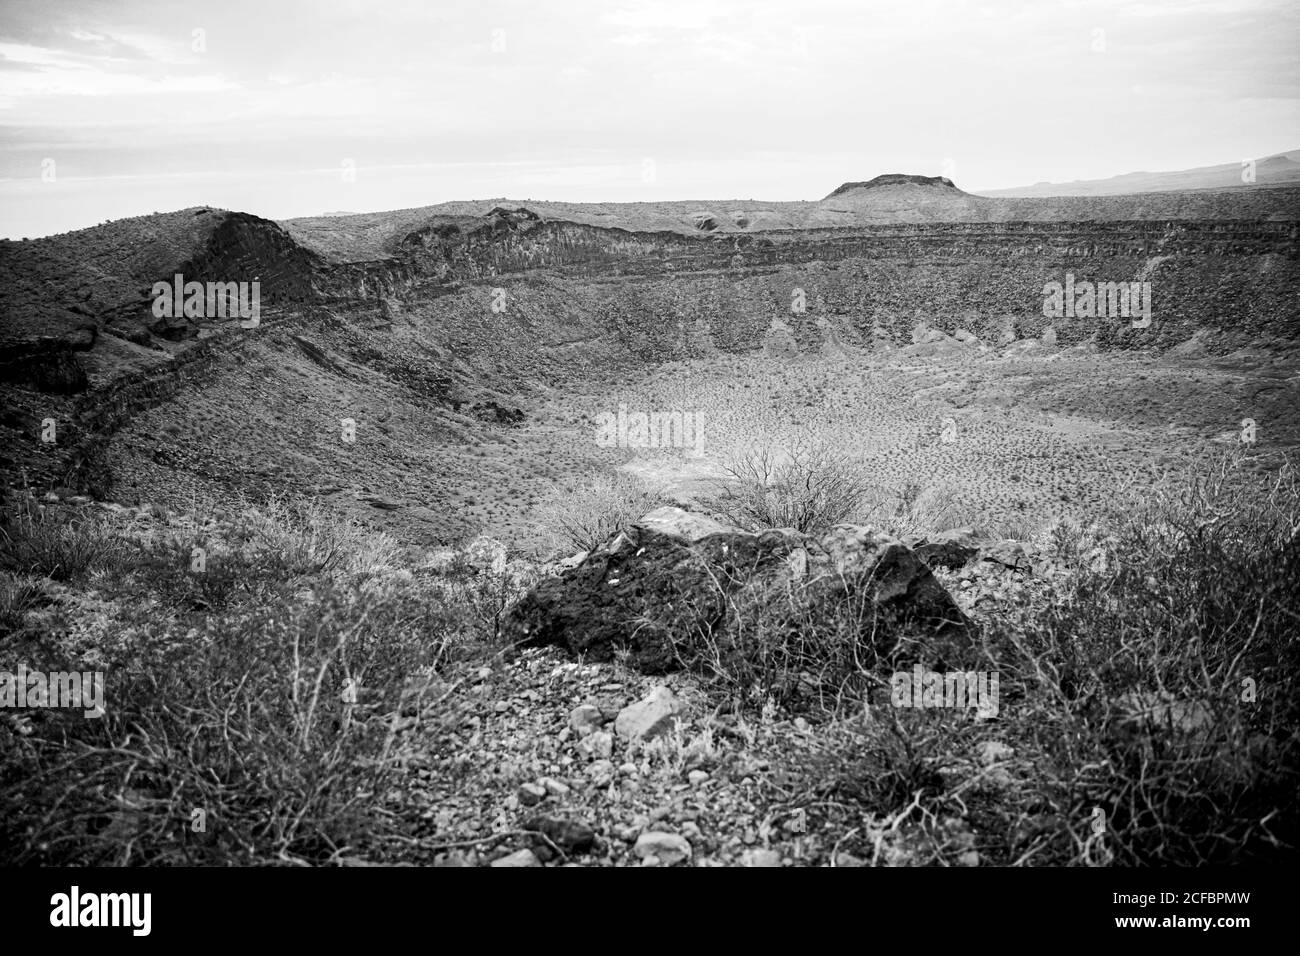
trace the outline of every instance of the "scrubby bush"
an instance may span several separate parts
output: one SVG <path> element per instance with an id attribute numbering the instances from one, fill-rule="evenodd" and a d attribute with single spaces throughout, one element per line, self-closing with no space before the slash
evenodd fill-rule
<path id="1" fill-rule="evenodd" d="M 608 474 L 594 474 L 583 480 L 556 487 L 538 506 L 538 518 L 552 532 L 551 551 L 562 550 L 570 553 L 594 549 L 650 511 L 669 502 L 662 492 L 631 475 L 619 471 Z"/>
<path id="2" fill-rule="evenodd" d="M 766 445 L 734 458 L 723 466 L 730 478 L 706 504 L 739 527 L 753 531 L 776 528 L 791 528 L 803 533 L 820 533 L 837 524 L 859 518 L 878 504 L 870 486 L 851 457 L 824 444 L 797 439 L 786 449 Z"/>
<path id="3" fill-rule="evenodd" d="M 1052 577 L 1056 590 L 1015 611 L 992 616 L 950 661 L 1000 677 L 1000 713 L 987 722 L 947 710 L 897 712 L 887 690 L 894 657 L 882 653 L 870 607 L 849 598 L 810 614 L 774 592 L 767 601 L 730 602 L 728 626 L 700 629 L 681 640 L 692 664 L 709 676 L 714 691 L 741 709 L 769 704 L 831 724 L 795 771 L 820 793 L 838 787 L 839 799 L 921 833 L 910 861 L 944 860 L 971 847 L 944 830 L 953 816 L 965 819 L 982 833 L 979 853 L 993 862 L 1047 864 L 1193 865 L 1275 859 L 1300 851 L 1300 817 L 1293 798 L 1300 786 L 1300 645 L 1300 487 L 1293 462 L 1264 479 L 1239 452 L 1208 463 L 1179 484 L 1152 490 L 1146 506 L 1110 528 L 1059 523 L 1041 536 L 1044 556 L 1070 573 Z M 1018 755 L 1007 770 L 984 767 L 973 751 L 985 741 Z M 909 650 L 934 664 L 955 649 L 923 636 Z M 871 843 L 849 848 L 872 855 Z"/>
<path id="4" fill-rule="evenodd" d="M 33 618 L 33 579 L 4 579 L 10 612 L 32 625 L 0 644 L 0 669 L 105 671 L 104 716 L 87 719 L 80 710 L 45 709 L 4 715 L 0 727 L 0 858 L 16 864 L 196 864 L 327 863 L 359 852 L 380 852 L 412 822 L 392 810 L 412 727 L 454 727 L 463 715 L 447 691 L 460 671 L 496 651 L 473 612 L 425 579 L 383 572 L 373 559 L 384 543 L 365 545 L 358 529 L 331 532 L 322 517 L 315 531 L 282 512 L 247 514 L 207 531 L 207 569 L 193 571 L 185 526 L 138 537 L 119 526 L 116 559 L 98 563 L 94 598 L 63 599 Z M 65 568 L 59 555 L 43 567 Z"/>
<path id="5" fill-rule="evenodd" d="M 112 559 L 120 547 L 119 541 L 107 530 L 101 520 L 87 515 L 70 516 L 37 505 L 29 499 L 27 503 L 0 512 L 0 569 L 16 574 L 44 577 L 63 582 L 78 578 L 94 567 Z"/>

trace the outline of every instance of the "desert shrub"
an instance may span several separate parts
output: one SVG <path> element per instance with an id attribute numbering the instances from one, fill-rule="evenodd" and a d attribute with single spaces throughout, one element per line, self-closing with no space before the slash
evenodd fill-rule
<path id="1" fill-rule="evenodd" d="M 774 590 L 756 601 L 733 593 L 723 617 L 677 637 L 683 659 L 710 678 L 710 690 L 739 710 L 767 705 L 825 722 L 816 747 L 786 767 L 818 803 L 871 819 L 876 839 L 844 844 L 870 855 L 910 828 L 908 861 L 953 861 L 973 845 L 949 824 L 957 816 L 978 831 L 980 858 L 1005 864 L 1186 865 L 1272 860 L 1300 851 L 1300 817 L 1294 799 L 1300 780 L 1300 642 L 1293 636 L 1300 613 L 1300 491 L 1293 462 L 1265 479 L 1238 453 L 1207 463 L 1184 481 L 1157 489 L 1124 522 L 1106 527 L 1061 522 L 1042 531 L 1040 547 L 1049 561 L 1071 569 L 1045 598 L 989 619 L 971 641 L 953 643 L 917 631 L 891 632 L 851 590 L 830 605 L 808 610 Z M 1000 704 L 995 721 L 947 711 L 899 711 L 890 706 L 888 682 L 902 650 L 932 668 L 986 671 L 998 675 Z M 974 755 L 980 742 L 995 742 L 1015 757 L 991 769 Z"/>
<path id="2" fill-rule="evenodd" d="M 0 844 L 6 860 L 17 864 L 324 863 L 381 840 L 399 824 L 383 804 L 398 776 L 402 724 L 456 721 L 460 716 L 445 700 L 445 675 L 469 645 L 460 640 L 470 629 L 463 615 L 411 587 L 343 585 L 326 581 L 300 606 L 257 606 L 211 617 L 183 637 L 162 625 L 142 634 L 129 651 L 106 664 L 106 715 L 88 720 L 78 712 L 49 712 L 24 735 L 6 729 L 0 772 Z"/>
<path id="3" fill-rule="evenodd" d="M 566 550 L 570 553 L 594 549 L 650 511 L 669 502 L 661 491 L 624 472 L 617 471 L 609 474 L 594 474 L 582 480 L 558 486 L 540 503 L 537 510 L 541 522 L 552 531 L 551 544 L 552 551 Z"/>
<path id="4" fill-rule="evenodd" d="M 833 711 L 846 701 L 859 704 L 874 681 L 871 673 L 879 659 L 877 645 L 884 642 L 883 628 L 863 590 L 852 592 L 846 599 L 808 607 L 778 589 L 766 593 L 741 592 L 721 601 L 725 609 L 721 619 L 706 621 L 670 635 L 680 661 L 710 678 L 713 691 L 729 699 L 740 709 L 773 704 L 790 712 Z"/>
<path id="5" fill-rule="evenodd" d="M 233 535 L 257 550 L 273 554 L 293 573 L 310 574 L 338 570 L 360 573 L 374 572 L 393 567 L 397 561 L 398 547 L 390 536 L 369 530 L 356 521 L 342 518 L 314 499 L 289 503 L 272 499 L 255 507 L 245 508 L 236 521 Z"/>
<path id="6" fill-rule="evenodd" d="M 47 602 L 43 587 L 39 579 L 24 575 L 17 575 L 7 572 L 0 572 L 0 641 L 22 627 L 27 612 Z"/>
<path id="7" fill-rule="evenodd" d="M 791 528 L 803 533 L 820 533 L 839 523 L 858 518 L 876 504 L 871 487 L 849 455 L 821 443 L 797 439 L 785 450 L 767 445 L 734 458 L 723 466 L 730 478 L 706 504 L 742 529 L 755 531 L 776 528 Z"/>
<path id="8" fill-rule="evenodd" d="M 506 614 L 537 582 L 539 574 L 532 564 L 510 560 L 502 543 L 488 536 L 478 535 L 463 548 L 456 550 L 444 568 L 435 586 L 442 588 L 451 602 L 464 608 L 470 616 L 484 628 L 484 638 L 492 643 L 500 639 L 502 623 Z"/>
<path id="9" fill-rule="evenodd" d="M 0 569 L 16 574 L 46 577 L 59 581 L 69 581 L 80 577 L 93 568 L 114 559 L 120 549 L 120 542 L 97 517 L 83 513 L 68 513 L 67 509 L 43 508 L 30 503 L 0 512 Z"/>
<path id="10" fill-rule="evenodd" d="M 1194 864 L 1268 858 L 1300 841 L 1293 796 L 1300 781 L 1300 686 L 1300 649 L 1293 635 L 1300 612 L 1300 502 L 1293 466 L 1287 466 L 1266 485 L 1247 471 L 1239 454 L 1208 463 L 1181 485 L 1163 490 L 1098 548 L 1092 536 L 1055 528 L 1059 551 L 1088 557 L 1088 565 L 1055 600 L 1025 621 L 1004 621 L 986 638 L 991 662 L 1002 674 L 1004 694 L 1019 698 L 1014 729 L 1039 755 L 1039 798 L 1068 811 L 1068 823 L 1042 851 L 1046 860 L 1132 864 Z"/>

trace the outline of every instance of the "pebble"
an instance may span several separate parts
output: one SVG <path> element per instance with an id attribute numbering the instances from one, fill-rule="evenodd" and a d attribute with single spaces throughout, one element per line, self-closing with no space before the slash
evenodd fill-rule
<path id="1" fill-rule="evenodd" d="M 698 787 L 710 779 L 710 773 L 697 769 L 689 772 L 688 779 L 691 785 Z"/>
<path id="2" fill-rule="evenodd" d="M 613 736 L 608 732 L 601 730 L 596 730 L 587 734 L 578 744 L 578 749 L 583 753 L 591 757 L 599 759 L 607 759 L 612 756 L 613 746 Z"/>
<path id="3" fill-rule="evenodd" d="M 533 867 L 541 865 L 534 853 L 528 849 L 523 849 L 493 861 L 490 865 L 494 867 Z"/>
<path id="4" fill-rule="evenodd" d="M 583 704 L 574 709 L 571 713 L 569 719 L 569 726 L 580 738 L 598 730 L 604 721 L 603 715 L 598 707 L 590 704 Z"/>
<path id="5" fill-rule="evenodd" d="M 564 796 L 568 794 L 571 788 L 563 782 L 551 777 L 546 777 L 538 782 L 544 787 L 546 792 L 556 796 Z"/>
<path id="6" fill-rule="evenodd" d="M 525 806 L 533 806 L 545 799 L 547 792 L 545 787 L 535 783 L 525 783 L 519 788 L 518 795 L 519 803 Z"/>
<path id="7" fill-rule="evenodd" d="M 648 858 L 656 858 L 657 862 L 669 866 L 690 859 L 692 852 L 691 844 L 683 837 L 676 834 L 658 831 L 643 832 L 636 842 L 635 853 L 644 860 Z"/>

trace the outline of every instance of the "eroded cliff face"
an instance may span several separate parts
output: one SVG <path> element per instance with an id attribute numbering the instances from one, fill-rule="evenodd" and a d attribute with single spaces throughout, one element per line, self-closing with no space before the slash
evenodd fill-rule
<path id="1" fill-rule="evenodd" d="M 944 222 L 693 235 L 676 231 L 640 232 L 544 218 L 529 209 L 506 207 L 479 217 L 448 217 L 418 225 L 389 246 L 392 254 L 368 261 L 336 261 L 306 247 L 275 223 L 244 214 L 201 210 L 145 222 L 130 257 L 113 246 L 94 263 L 94 274 L 111 276 L 106 287 L 61 261 L 63 284 L 30 282 L 5 297 L 6 322 L 0 340 L 0 381 L 8 406 L 0 430 L 7 448 L 0 462 L 10 484 L 23 468 L 46 483 L 92 483 L 96 450 L 121 422 L 238 358 L 243 343 L 292 329 L 298 337 L 326 329 L 351 369 L 371 369 L 432 402 L 459 408 L 477 387 L 511 389 L 528 382 L 556 384 L 618 374 L 619 369 L 723 352 L 761 352 L 779 360 L 827 351 L 914 343 L 918 328 L 974 335 L 992 347 L 1050 332 L 1061 347 L 1086 341 L 1105 348 L 1171 348 L 1210 328 L 1214 349 L 1300 340 L 1300 223 L 1293 220 L 1136 220 L 1105 222 Z M 263 325 L 245 330 L 233 319 L 156 318 L 151 312 L 150 288 L 180 271 L 187 281 L 260 282 Z M 1044 315 L 1045 285 L 1068 278 L 1075 283 L 1150 282 L 1152 323 L 1145 327 L 1116 316 L 1051 318 Z M 48 417 L 61 423 L 58 443 L 40 443 L 39 424 Z M 46 311 L 27 322 L 13 321 L 15 311 L 38 302 Z M 40 249 L 24 250 L 23 269 L 40 260 Z M 287 348 L 306 347 L 287 334 L 275 340 Z M 59 236 L 58 254 L 69 256 L 70 239 Z"/>
<path id="2" fill-rule="evenodd" d="M 1300 337 L 1300 314 L 1294 289 L 1300 276 L 1300 239 L 1294 222 L 962 223 L 773 232 L 757 236 L 692 237 L 670 232 L 635 233 L 576 224 L 530 220 L 476 235 L 449 233 L 411 245 L 398 275 L 396 263 L 353 264 L 330 272 L 325 284 L 337 294 L 358 299 L 372 290 L 416 300 L 434 293 L 447 297 L 434 308 L 456 310 L 455 297 L 469 293 L 474 311 L 491 298 L 489 288 L 532 288 L 518 307 L 535 330 L 577 310 L 649 361 L 710 346 L 736 352 L 759 348 L 773 315 L 788 321 L 801 351 L 820 349 L 830 328 L 861 345 L 884 339 L 906 345 L 918 323 L 950 333 L 964 328 L 994 345 L 1009 332 L 1019 338 L 1041 335 L 1050 324 L 1062 344 L 1093 341 L 1104 347 L 1171 348 L 1207 328 L 1221 330 L 1220 347 L 1232 349 L 1260 337 L 1292 341 Z M 1150 323 L 1123 321 L 1124 315 L 1044 315 L 1045 286 L 1068 281 L 1075 283 L 1150 283 Z M 559 301 L 530 304 L 542 274 L 560 283 Z M 509 296 L 498 305 L 509 315 Z"/>

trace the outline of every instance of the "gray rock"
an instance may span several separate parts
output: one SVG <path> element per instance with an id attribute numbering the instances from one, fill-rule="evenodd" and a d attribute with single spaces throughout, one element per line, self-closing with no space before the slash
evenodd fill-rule
<path id="1" fill-rule="evenodd" d="M 709 535 L 734 531 L 735 529 L 712 518 L 674 506 L 665 506 L 649 512 L 637 522 L 638 527 L 661 534 L 681 542 L 693 543 Z"/>
<path id="2" fill-rule="evenodd" d="M 568 794 L 571 788 L 563 782 L 551 777 L 546 777 L 537 782 L 546 789 L 544 790 L 548 793 L 555 796 L 564 796 Z"/>
<path id="3" fill-rule="evenodd" d="M 578 744 L 579 752 L 596 759 L 608 759 L 612 756 L 613 746 L 613 736 L 606 731 L 598 730 L 584 737 Z"/>
<path id="4" fill-rule="evenodd" d="M 599 708 L 589 704 L 583 704 L 574 709 L 570 714 L 569 725 L 572 730 L 581 737 L 599 729 L 604 722 L 604 718 Z"/>
<path id="5" fill-rule="evenodd" d="M 542 845 L 550 850 L 547 840 L 566 854 L 587 853 L 593 848 L 596 836 L 594 829 L 580 820 L 551 816 L 536 816 L 525 822 L 524 829 L 536 832 L 539 836 L 535 838 L 534 850 L 540 854 Z"/>
<path id="6" fill-rule="evenodd" d="M 1008 539 L 984 545 L 980 551 L 980 560 L 1023 572 L 1032 570 L 1032 563 L 1023 545 L 1016 541 Z"/>
<path id="7" fill-rule="evenodd" d="M 491 862 L 491 867 L 532 867 L 541 866 L 540 862 L 531 849 L 523 849 Z"/>
<path id="8" fill-rule="evenodd" d="M 677 717 L 682 711 L 682 705 L 669 688 L 661 685 L 655 688 L 646 698 L 623 709 L 616 718 L 615 729 L 620 736 L 628 740 L 648 740 L 668 732 L 676 725 Z"/>
<path id="9" fill-rule="evenodd" d="M 979 542 L 971 528 L 957 528 L 918 538 L 910 542 L 913 553 L 930 568 L 943 567 L 956 570 L 965 566 L 979 551 Z"/>
<path id="10" fill-rule="evenodd" d="M 635 845 L 635 851 L 638 857 L 644 859 L 655 856 L 662 865 L 671 865 L 691 859 L 692 849 L 690 843 L 682 836 L 661 831 L 651 831 L 639 835 Z"/>
<path id="11" fill-rule="evenodd" d="M 745 850 L 741 857 L 741 864 L 745 867 L 782 867 L 782 856 L 777 850 L 756 848 Z"/>
<path id="12" fill-rule="evenodd" d="M 539 803 L 547 797 L 547 791 L 545 787 L 536 783 L 524 783 L 519 789 L 517 796 L 521 804 L 525 806 L 533 806 Z"/>

